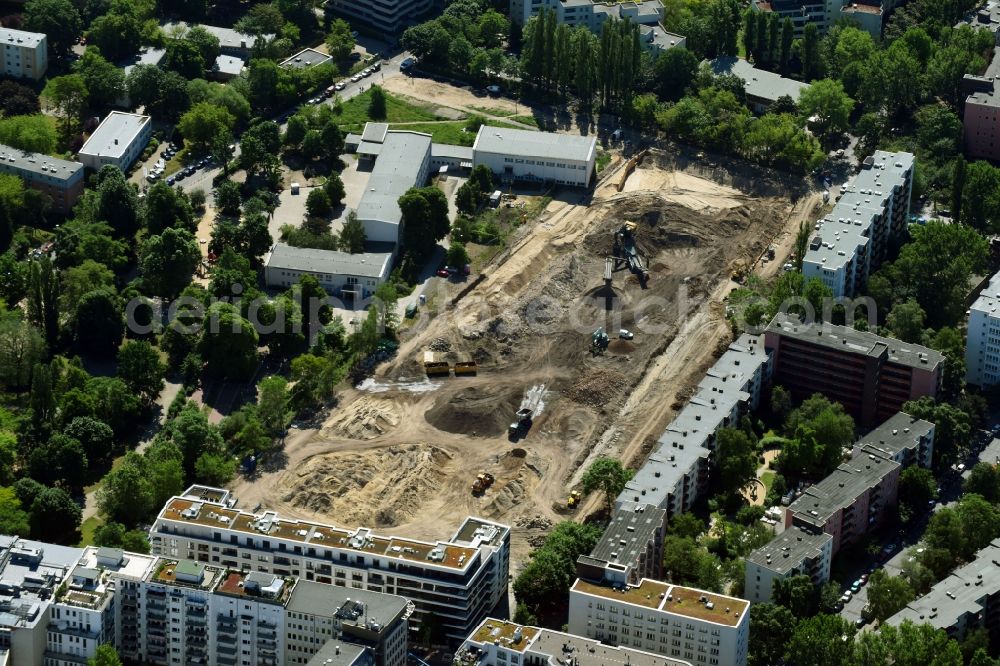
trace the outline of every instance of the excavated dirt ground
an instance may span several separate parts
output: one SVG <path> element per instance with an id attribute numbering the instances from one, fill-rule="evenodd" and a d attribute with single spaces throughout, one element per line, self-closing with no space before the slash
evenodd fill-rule
<path id="1" fill-rule="evenodd" d="M 673 156 L 654 151 L 617 192 L 620 170 L 606 176 L 593 192 L 569 192 L 552 201 L 538 219 L 525 225 L 483 272 L 487 277 L 453 307 L 448 303 L 465 285 L 441 283 L 429 302 L 445 309 L 429 317 L 424 310 L 404 334 L 397 359 L 379 368 L 370 388 L 347 388 L 321 431 L 298 431 L 286 441 L 286 469 L 236 484 L 234 491 L 245 505 L 261 504 L 287 515 L 341 524 L 392 527 L 391 534 L 428 539 L 447 538 L 468 514 L 498 519 L 515 526 L 512 574 L 552 522 L 597 510 L 600 498 L 590 497 L 576 514 L 565 509 L 565 498 L 590 460 L 600 455 L 617 456 L 637 466 L 729 337 L 721 298 L 734 286 L 728 277 L 736 262 L 755 260 L 774 242 L 783 258 L 800 219 L 809 219 L 818 195 L 794 207 L 788 197 L 761 194 L 767 179 L 756 171 L 732 175 L 676 170 Z M 613 234 L 626 220 L 636 222 L 638 248 L 647 256 L 650 273 L 647 289 L 627 269 L 614 272 L 610 293 L 603 285 L 605 258 L 611 253 Z M 472 354 L 479 363 L 478 376 L 426 380 L 418 362 L 425 350 Z M 541 408 L 524 440 L 512 445 L 505 431 L 523 400 Z M 472 497 L 469 486 L 478 471 L 490 471 L 497 481 L 482 497 Z M 590 354 L 590 334 L 602 325 L 613 339 L 605 355 Z M 620 327 L 635 332 L 633 340 L 616 339 Z M 732 183 L 752 183 L 756 193 L 743 192 Z"/>

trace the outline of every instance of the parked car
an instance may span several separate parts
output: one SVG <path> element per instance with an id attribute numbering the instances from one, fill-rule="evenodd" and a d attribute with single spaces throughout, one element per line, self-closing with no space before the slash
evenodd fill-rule
<path id="1" fill-rule="evenodd" d="M 166 183 L 169 185 L 173 185 L 176 181 L 176 177 L 172 175 L 166 179 Z"/>
<path id="2" fill-rule="evenodd" d="M 634 338 L 634 333 L 627 329 L 622 328 L 619 332 L 620 339 L 630 340 Z"/>
<path id="3" fill-rule="evenodd" d="M 448 278 L 450 274 L 449 273 L 445 268 L 441 268 L 436 271 L 436 276 L 444 278 Z"/>
<path id="4" fill-rule="evenodd" d="M 382 65 L 381 61 L 376 61 L 371 65 L 371 69 L 374 71 L 378 71 L 381 69 L 381 65 Z"/>
<path id="5" fill-rule="evenodd" d="M 868 581 L 869 575 L 866 573 L 861 576 L 859 580 L 861 584 L 861 585 L 865 585 Z"/>
<path id="6" fill-rule="evenodd" d="M 335 91 L 339 91 L 344 90 L 346 86 L 343 82 L 337 82 L 334 86 Z"/>
<path id="7" fill-rule="evenodd" d="M 867 624 L 867 621 L 863 616 L 858 618 L 855 622 L 855 626 L 859 629 Z"/>
<path id="8" fill-rule="evenodd" d="M 495 85 L 490 85 L 485 88 L 490 94 L 497 95 L 501 93 L 501 86 L 493 84 Z"/>
<path id="9" fill-rule="evenodd" d="M 845 590 L 843 594 L 840 598 L 841 601 L 845 603 L 849 602 L 851 598 L 853 593 L 849 590 Z"/>
<path id="10" fill-rule="evenodd" d="M 860 579 L 855 581 L 851 585 L 850 589 L 852 593 L 857 593 L 860 589 L 862 585 Z"/>

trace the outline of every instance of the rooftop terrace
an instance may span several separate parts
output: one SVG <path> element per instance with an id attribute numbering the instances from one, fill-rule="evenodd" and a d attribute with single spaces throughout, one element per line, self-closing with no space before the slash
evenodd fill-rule
<path id="1" fill-rule="evenodd" d="M 524 651 L 528 644 L 539 632 L 538 627 L 525 626 L 510 622 L 501 620 L 487 619 L 481 624 L 470 638 L 475 642 L 483 643 L 499 641 L 502 646 L 511 650 Z M 518 636 L 515 642 L 515 635 Z"/>
<path id="2" fill-rule="evenodd" d="M 737 626 L 740 620 L 749 607 L 749 602 L 741 599 L 716 594 L 693 588 L 685 587 L 643 578 L 639 585 L 620 588 L 596 584 L 578 578 L 572 589 L 576 591 L 692 618 L 729 626 Z"/>
<path id="3" fill-rule="evenodd" d="M 377 536 L 365 527 L 350 531 L 306 521 L 282 520 L 273 511 L 257 515 L 217 505 L 173 497 L 165 506 L 159 520 L 193 524 L 216 528 L 226 528 L 247 534 L 274 538 L 328 548 L 341 548 L 417 562 L 428 563 L 455 569 L 463 569 L 470 565 L 478 551 L 478 547 L 464 546 L 446 542 L 427 543 L 409 539 Z M 472 526 L 468 534 L 471 543 L 476 543 L 474 533 L 479 526 Z"/>

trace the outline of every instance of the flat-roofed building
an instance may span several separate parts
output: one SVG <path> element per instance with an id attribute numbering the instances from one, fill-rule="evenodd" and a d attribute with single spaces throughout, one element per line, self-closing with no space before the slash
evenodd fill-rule
<path id="1" fill-rule="evenodd" d="M 151 572 L 157 562 L 155 557 L 111 548 L 90 546 L 85 548 L 77 564 L 72 570 L 64 588 L 54 601 L 46 631 L 46 647 L 45 666 L 78 666 L 94 655 L 98 646 L 103 644 L 128 645 L 131 650 L 138 641 L 139 625 L 134 603 L 137 598 L 134 586 Z"/>
<path id="2" fill-rule="evenodd" d="M 935 397 L 941 385 L 944 361 L 943 355 L 935 350 L 843 326 L 821 322 L 805 324 L 779 314 L 768 326 L 764 335 L 765 346 L 774 359 L 773 381 L 789 390 L 795 400 L 804 400 L 817 392 L 839 403 L 864 427 L 871 427 L 895 415 L 906 402 L 926 396 Z"/>
<path id="3" fill-rule="evenodd" d="M 214 566 L 244 570 L 252 566 L 265 573 L 404 596 L 416 604 L 410 623 L 417 630 L 432 616 L 444 639 L 457 644 L 506 596 L 509 567 L 510 527 L 480 518 L 469 517 L 449 540 L 430 542 L 377 535 L 367 528 L 344 529 L 309 521 L 282 519 L 273 511 L 258 514 L 232 509 L 227 500 L 216 502 L 181 496 L 168 501 L 150 529 L 151 552 L 166 557 L 193 559 Z"/>
<path id="4" fill-rule="evenodd" d="M 263 258 L 265 284 L 270 287 L 286 288 L 297 284 L 303 275 L 312 275 L 328 293 L 355 304 L 366 302 L 374 293 L 378 286 L 387 280 L 391 271 L 395 247 L 386 243 L 383 252 L 370 251 L 354 254 L 338 251 L 295 247 L 277 242 Z"/>
<path id="5" fill-rule="evenodd" d="M 876 39 L 881 38 L 884 20 L 896 6 L 900 4 L 902 0 L 752 0 L 751 6 L 756 10 L 767 13 L 777 13 L 780 22 L 787 18 L 793 22 L 793 35 L 797 40 L 804 36 L 805 26 L 810 23 L 816 24 L 822 36 L 841 19 L 848 19 L 857 24 L 859 28 L 868 32 Z"/>
<path id="6" fill-rule="evenodd" d="M 663 541 L 666 533 L 667 515 L 665 510 L 646 504 L 623 503 L 615 506 L 608 526 L 589 555 L 580 556 L 577 561 L 577 572 L 579 577 L 589 579 L 617 580 L 623 583 L 635 584 L 643 578 L 662 578 Z"/>
<path id="7" fill-rule="evenodd" d="M 407 131 L 381 129 L 383 125 L 374 123 L 366 126 L 362 143 L 378 143 L 379 147 L 367 185 L 356 212 L 359 220 L 364 227 L 368 241 L 398 244 L 401 238 L 403 219 L 397 200 L 410 189 L 423 186 L 430 176 L 431 138 L 429 134 Z"/>
<path id="8" fill-rule="evenodd" d="M 236 56 L 220 54 L 216 59 L 211 69 L 206 75 L 215 80 L 224 82 L 229 81 L 240 76 L 245 68 L 245 64 L 244 60 Z"/>
<path id="9" fill-rule="evenodd" d="M 914 157 L 911 153 L 877 151 L 863 162 L 861 171 L 842 188 L 840 197 L 832 211 L 817 222 L 803 261 L 802 273 L 807 280 L 816 277 L 832 290 L 834 297 L 853 297 L 864 287 L 869 276 L 886 258 L 892 241 L 900 237 L 909 221 L 914 165 Z"/>
<path id="10" fill-rule="evenodd" d="M 696 499 L 707 483 L 711 456 L 715 446 L 715 436 L 720 427 L 735 426 L 743 414 L 759 405 L 763 386 L 770 380 L 771 364 L 761 337 L 744 334 L 734 341 L 703 378 L 694 396 L 659 438 L 651 455 L 619 494 L 615 504 L 644 503 L 667 510 L 667 517 L 690 510 Z"/>
<path id="11" fill-rule="evenodd" d="M 132 166 L 142 153 L 151 138 L 152 132 L 151 120 L 149 116 L 115 111 L 111 111 L 91 135 L 78 153 L 79 160 L 86 166 L 98 172 L 104 165 L 113 165 L 125 172 Z"/>
<path id="12" fill-rule="evenodd" d="M 0 74 L 14 78 L 22 78 L 34 80 L 40 80 L 46 72 L 48 63 L 47 38 L 45 34 L 0 27 Z"/>
<path id="13" fill-rule="evenodd" d="M 0 648 L 6 649 L 11 663 L 20 666 L 43 666 L 47 648 L 46 631 L 50 621 L 52 607 L 63 584 L 68 582 L 83 553 L 82 549 L 23 539 L 16 536 L 0 535 Z"/>
<path id="14" fill-rule="evenodd" d="M 328 0 L 325 6 L 327 11 L 361 23 L 375 29 L 386 36 L 401 37 L 403 30 L 410 25 L 416 24 L 434 5 L 433 0 Z"/>
<path id="15" fill-rule="evenodd" d="M 994 540 L 991 544 L 979 551 L 973 561 L 955 570 L 951 575 L 935 584 L 927 594 L 911 602 L 902 610 L 886 620 L 887 625 L 898 626 L 906 620 L 918 625 L 927 624 L 944 631 L 952 638 L 961 642 L 972 630 L 984 629 L 994 637 L 1000 629 L 1000 540 Z"/>
<path id="16" fill-rule="evenodd" d="M 912 416 L 900 411 L 859 439 L 854 445 L 853 454 L 855 458 L 862 455 L 873 454 L 895 461 L 903 466 L 918 465 L 929 469 L 932 465 L 935 424 Z"/>
<path id="17" fill-rule="evenodd" d="M 825 532 L 832 537 L 832 555 L 836 555 L 843 547 L 859 542 L 864 536 L 882 525 L 897 502 L 899 477 L 902 466 L 894 461 L 870 454 L 856 457 L 841 465 L 827 477 L 806 489 L 788 508 L 785 514 L 785 527 L 797 525 L 810 532 Z"/>
<path id="18" fill-rule="evenodd" d="M 526 625 L 519 625 L 509 621 L 489 618 L 472 632 L 456 653 L 454 663 L 458 666 L 508 666 L 521 664 L 527 666 L 542 666 L 548 664 L 571 664 L 575 666 L 691 666 L 690 662 L 669 658 L 625 646 L 615 646 L 577 635 Z"/>
<path id="19" fill-rule="evenodd" d="M 310 48 L 306 48 L 293 55 L 279 63 L 280 66 L 287 69 L 305 69 L 333 62 L 332 56 Z"/>
<path id="20" fill-rule="evenodd" d="M 762 114 L 766 112 L 769 106 L 782 97 L 787 96 L 797 103 L 802 92 L 810 87 L 809 84 L 786 78 L 772 72 L 756 68 L 745 59 L 728 56 L 721 56 L 709 61 L 709 65 L 716 76 L 733 75 L 744 82 L 748 104 L 755 113 Z"/>
<path id="21" fill-rule="evenodd" d="M 286 604 L 285 641 L 285 658 L 282 664 L 310 664 L 317 654 L 317 637 L 327 636 L 338 642 L 363 648 L 370 653 L 372 662 L 381 666 L 405 666 L 407 662 L 407 619 L 413 606 L 401 596 L 370 592 L 350 587 L 340 587 L 300 580 L 296 583 Z"/>
<path id="22" fill-rule="evenodd" d="M 708 666 L 744 666 L 747 662 L 750 602 L 742 599 L 644 578 L 638 585 L 611 585 L 605 582 L 577 579 L 570 591 L 568 632 L 607 644 L 628 646 L 667 657 Z"/>
<path id="23" fill-rule="evenodd" d="M 25 185 L 48 195 L 52 200 L 53 209 L 62 214 L 68 214 L 84 190 L 85 185 L 83 164 L 25 151 L 0 144 L 0 173 L 6 173 L 18 176 L 24 181 Z"/>
<path id="24" fill-rule="evenodd" d="M 572 27 L 582 26 L 598 34 L 604 22 L 610 19 L 629 20 L 642 26 L 655 26 L 663 22 L 664 8 L 660 0 L 637 0 L 615 3 L 604 3 L 591 0 L 510 0 L 510 15 L 512 21 L 522 26 L 533 16 L 537 16 L 543 9 L 551 9 L 555 11 L 557 22 Z"/>
<path id="25" fill-rule="evenodd" d="M 987 285 L 976 299 L 970 309 L 966 334 L 966 382 L 981 388 L 988 388 L 1000 383 L 1000 272 L 992 276 Z"/>
<path id="26" fill-rule="evenodd" d="M 540 182 L 585 187 L 589 186 L 594 173 L 596 156 L 596 138 L 526 130 L 494 127 L 483 125 L 479 130 L 473 148 L 473 166 L 485 165 L 503 180 Z"/>
<path id="27" fill-rule="evenodd" d="M 254 47 L 258 39 L 264 44 L 271 42 L 276 36 L 272 34 L 267 34 L 257 37 L 228 28 L 204 24 L 197 24 L 220 41 L 220 53 L 238 57 L 246 61 L 250 59 Z M 163 24 L 163 30 L 169 34 L 176 34 L 183 37 L 188 30 L 196 26 L 182 21 Z"/>
<path id="28" fill-rule="evenodd" d="M 833 554 L 832 549 L 833 537 L 825 532 L 793 525 L 765 545 L 752 552 L 745 560 L 744 597 L 754 603 L 770 603 L 775 582 L 800 575 L 809 576 L 815 586 L 819 586 L 829 581 Z"/>

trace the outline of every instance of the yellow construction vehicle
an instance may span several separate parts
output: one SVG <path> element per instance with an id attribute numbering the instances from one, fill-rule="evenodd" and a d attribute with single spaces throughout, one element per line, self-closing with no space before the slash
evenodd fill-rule
<path id="1" fill-rule="evenodd" d="M 441 355 L 431 351 L 424 351 L 423 365 L 427 376 L 447 376 L 450 372 L 450 367 L 448 362 L 441 357 Z"/>
<path id="2" fill-rule="evenodd" d="M 571 509 L 575 509 L 579 504 L 582 498 L 582 493 L 578 490 L 573 490 L 569 495 L 567 499 L 567 507 Z"/>
<path id="3" fill-rule="evenodd" d="M 469 354 L 460 354 L 459 359 L 454 364 L 454 372 L 455 376 L 472 375 L 477 375 L 477 363 L 473 360 Z"/>
<path id="4" fill-rule="evenodd" d="M 481 495 L 494 483 L 494 479 L 493 475 L 485 472 L 481 472 L 477 476 L 472 485 L 472 495 Z"/>

